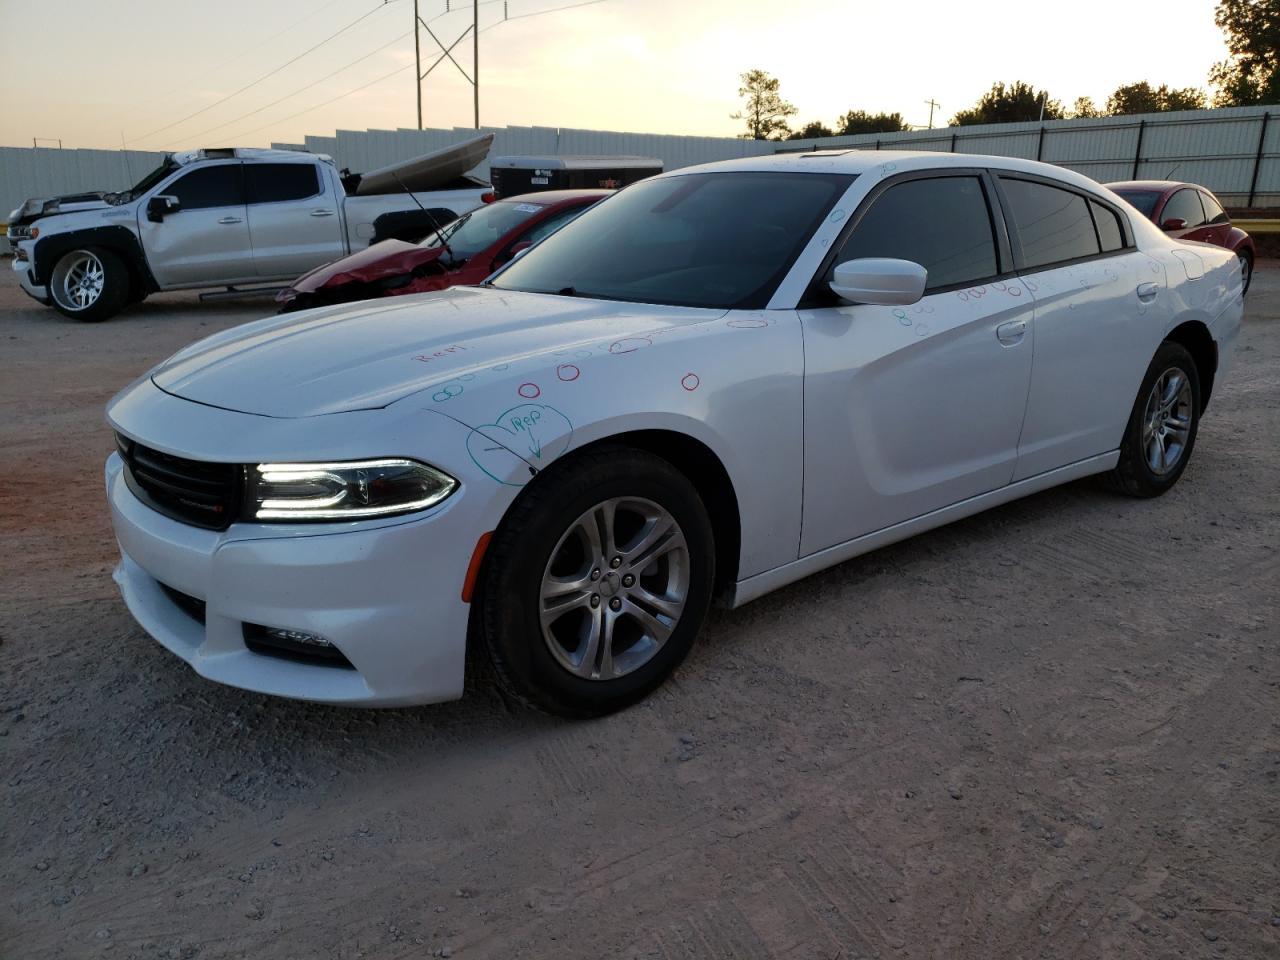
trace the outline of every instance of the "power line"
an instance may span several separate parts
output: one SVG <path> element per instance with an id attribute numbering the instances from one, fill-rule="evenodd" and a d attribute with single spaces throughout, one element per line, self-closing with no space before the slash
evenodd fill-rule
<path id="1" fill-rule="evenodd" d="M 410 63 L 371 81 L 327 100 L 284 117 L 276 119 L 257 128 L 243 132 L 236 136 L 243 137 L 264 130 L 330 104 L 413 68 L 414 65 Z"/>
<path id="2" fill-rule="evenodd" d="M 246 113 L 195 134 L 191 134 L 183 139 L 194 141 L 208 134 L 246 119 L 296 96 L 322 83 L 379 53 L 389 47 L 402 41 L 411 35 L 411 31 L 407 31 L 385 43 L 374 50 L 280 98 Z"/>
<path id="3" fill-rule="evenodd" d="M 326 10 L 346 0 L 330 0 L 330 2 L 316 8 L 294 21 L 281 30 L 267 37 L 258 43 L 243 50 L 234 56 L 222 62 L 212 69 L 216 72 L 241 59 L 246 55 L 263 47 L 287 33 L 293 33 L 297 31 L 298 27 L 307 22 Z"/>
<path id="4" fill-rule="evenodd" d="M 404 66 L 347 91 L 286 116 L 275 119 L 258 127 L 237 134 L 235 138 L 246 137 L 286 122 L 331 104 L 398 75 L 410 69 L 416 70 L 415 64 L 409 63 Z M 511 20 L 559 12 L 564 10 L 606 2 L 606 0 L 585 0 L 581 2 L 520 15 L 497 21 L 479 32 L 485 32 L 511 19 Z M 426 22 L 431 22 L 453 13 L 460 12 L 460 9 L 449 9 Z M 481 0 L 482 6 L 499 0 Z"/>
<path id="5" fill-rule="evenodd" d="M 136 143 L 177 126 L 222 104 L 267 79 L 328 43 L 340 35 L 389 5 L 393 0 L 384 0 L 381 4 L 368 11 L 316 44 L 277 67 L 233 92 L 177 121 L 172 122 L 134 140 Z"/>
<path id="6" fill-rule="evenodd" d="M 502 19 L 482 29 L 480 33 L 486 32 L 506 22 L 547 14 L 556 13 L 576 8 L 607 2 L 607 0 L 582 0 L 584 1 L 563 6 L 512 16 L 506 16 Z"/>

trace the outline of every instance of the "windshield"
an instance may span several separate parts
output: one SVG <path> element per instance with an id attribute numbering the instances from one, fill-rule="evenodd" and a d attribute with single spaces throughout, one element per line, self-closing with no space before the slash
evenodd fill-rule
<path id="1" fill-rule="evenodd" d="M 815 173 L 724 172 L 681 175 L 642 181 L 595 206 L 531 250 L 492 281 L 496 288 L 638 302 L 730 309 L 763 308 L 811 234 L 853 180 L 853 175 Z"/>
<path id="2" fill-rule="evenodd" d="M 172 154 L 166 154 L 160 166 L 147 173 L 140 181 L 128 190 L 117 193 L 111 193 L 104 195 L 104 199 L 110 203 L 118 204 L 132 201 L 149 190 L 179 167 L 173 162 Z"/>
<path id="3" fill-rule="evenodd" d="M 433 247 L 447 244 L 453 263 L 460 263 L 469 259 L 492 245 L 520 225 L 545 209 L 545 205 L 507 200 L 496 202 L 478 209 L 454 221 L 420 242 L 419 247 Z"/>
<path id="4" fill-rule="evenodd" d="M 1153 216 L 1156 204 L 1160 195 L 1159 191 L 1117 190 L 1117 194 L 1139 210 L 1143 215 L 1149 219 Z"/>

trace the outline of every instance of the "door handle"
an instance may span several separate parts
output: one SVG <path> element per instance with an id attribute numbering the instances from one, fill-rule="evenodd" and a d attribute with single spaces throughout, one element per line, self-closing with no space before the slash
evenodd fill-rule
<path id="1" fill-rule="evenodd" d="M 1019 343 L 1024 337 L 1027 325 L 1025 320 L 1019 319 L 1003 323 L 997 326 L 996 333 L 998 340 L 1005 345 L 1013 345 Z"/>
<path id="2" fill-rule="evenodd" d="M 1141 283 L 1137 288 L 1136 293 L 1139 300 L 1143 302 L 1148 302 L 1154 299 L 1159 293 L 1159 285 L 1153 282 Z"/>
<path id="3" fill-rule="evenodd" d="M 228 216 L 220 218 L 217 222 L 224 225 L 237 224 L 243 222 L 242 218 Z"/>
<path id="4" fill-rule="evenodd" d="M 310 215 L 313 217 L 327 217 L 335 215 L 333 210 L 331 210 L 322 208 L 313 210 Z"/>

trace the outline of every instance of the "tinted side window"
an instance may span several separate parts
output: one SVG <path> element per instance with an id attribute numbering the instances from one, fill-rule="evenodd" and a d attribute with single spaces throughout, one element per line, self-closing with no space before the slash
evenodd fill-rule
<path id="1" fill-rule="evenodd" d="M 1204 214 L 1197 191 L 1190 189 L 1182 189 L 1175 193 L 1167 202 L 1161 214 L 1161 225 L 1171 219 L 1183 219 L 1188 229 L 1200 226 L 1205 222 Z"/>
<path id="2" fill-rule="evenodd" d="M 553 233 L 586 210 L 587 206 L 583 206 L 570 208 L 548 217 L 527 231 L 517 242 L 525 242 L 534 243 Z"/>
<path id="3" fill-rule="evenodd" d="M 972 175 L 915 180 L 895 185 L 877 198 L 855 227 L 838 256 L 837 263 L 860 258 L 883 257 L 905 259 L 921 264 L 928 272 L 928 289 L 982 280 L 999 274 L 991 217 L 980 179 Z"/>
<path id="4" fill-rule="evenodd" d="M 244 205 L 244 197 L 240 163 L 234 163 L 196 169 L 182 176 L 161 191 L 165 195 L 178 197 L 182 210 Z"/>
<path id="5" fill-rule="evenodd" d="M 1118 216 L 1109 208 L 1090 200 L 1090 205 L 1094 218 L 1103 252 L 1118 251 L 1124 247 L 1124 236 Z"/>
<path id="6" fill-rule="evenodd" d="M 1221 205 L 1211 194 L 1201 192 L 1200 196 L 1204 209 L 1206 219 L 1209 224 L 1220 224 L 1229 223 L 1230 219 Z"/>
<path id="7" fill-rule="evenodd" d="M 246 164 L 245 169 L 249 203 L 267 203 L 302 199 L 316 195 L 319 191 L 316 167 L 308 164 Z"/>
<path id="8" fill-rule="evenodd" d="M 1077 194 L 1043 184 L 1022 180 L 1001 178 L 1019 236 L 1027 268 L 1033 269 L 1055 263 L 1098 254 L 1101 249 L 1085 199 Z"/>

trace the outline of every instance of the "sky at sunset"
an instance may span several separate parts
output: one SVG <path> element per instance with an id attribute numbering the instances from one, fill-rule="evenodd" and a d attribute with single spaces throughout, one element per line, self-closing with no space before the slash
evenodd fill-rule
<path id="1" fill-rule="evenodd" d="M 800 108 L 795 126 L 816 118 L 830 124 L 847 109 L 900 112 L 914 125 L 927 122 L 930 98 L 940 103 L 935 126 L 974 102 L 995 80 L 1027 80 L 1069 105 L 1084 94 L 1101 104 L 1118 85 L 1139 80 L 1204 88 L 1210 64 L 1226 56 L 1222 35 L 1213 22 L 1214 0 L 1025 2 L 854 3 L 825 0 L 608 0 L 535 16 L 582 0 L 488 0 L 480 5 L 481 123 L 733 136 L 739 73 L 756 66 L 780 78 L 782 95 Z M 33 137 L 61 139 L 65 146 L 149 149 L 266 144 L 347 129 L 413 127 L 415 118 L 411 0 L 0 0 L 0 26 L 7 62 L 0 145 L 30 145 Z M 447 60 L 423 84 L 425 126 L 471 126 L 471 89 Z M 447 44 L 471 22 L 467 0 L 419 0 L 422 16 Z M 424 67 L 435 59 L 433 40 L 423 32 Z M 309 54 L 300 54 L 362 16 L 359 22 Z M 454 51 L 469 71 L 470 39 Z"/>

